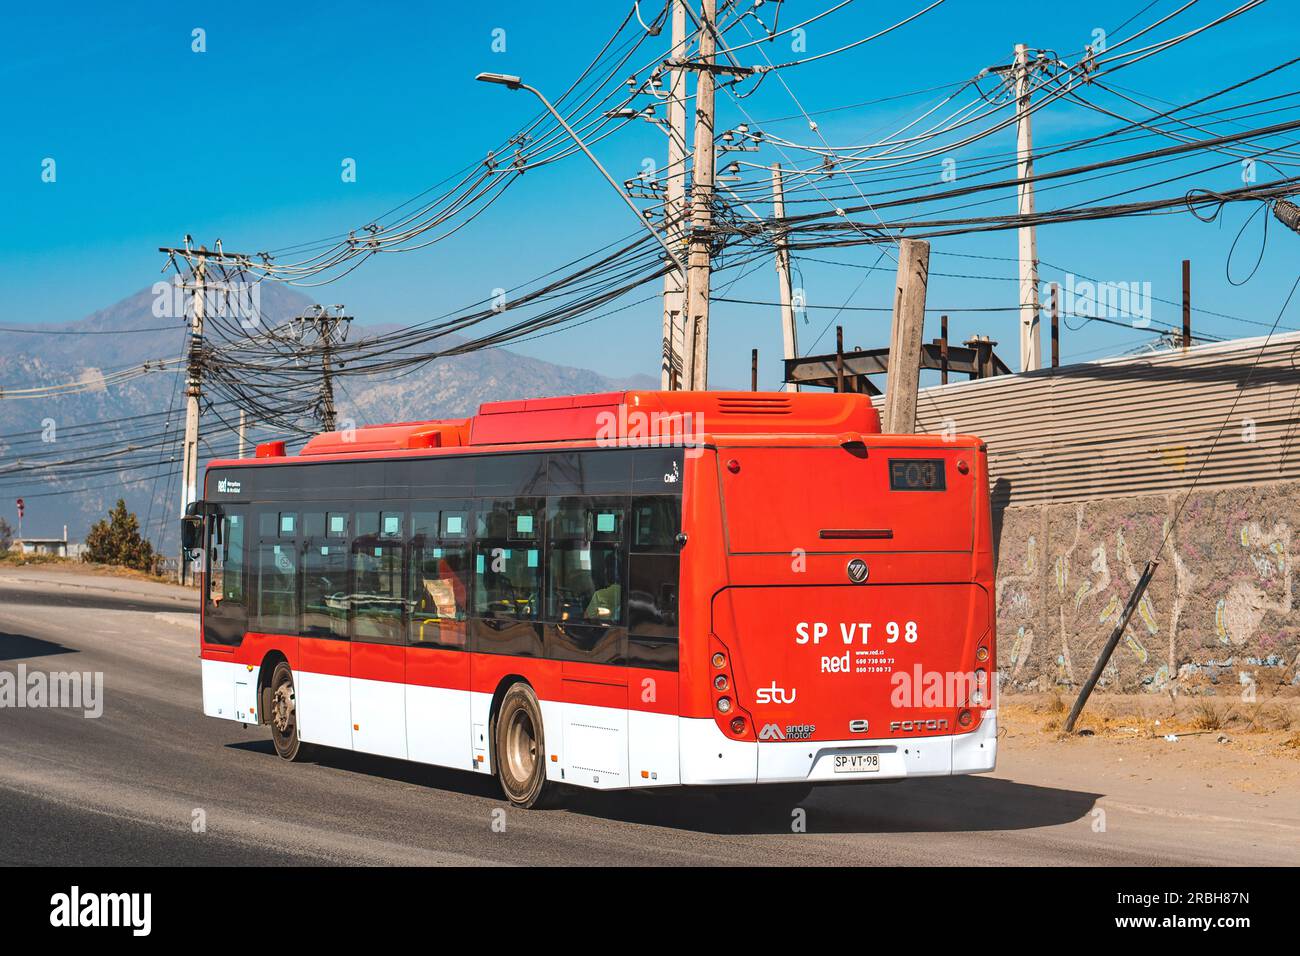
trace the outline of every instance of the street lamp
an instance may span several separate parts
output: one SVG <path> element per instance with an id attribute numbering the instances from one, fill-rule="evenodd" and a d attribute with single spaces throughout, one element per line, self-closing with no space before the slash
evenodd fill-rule
<path id="1" fill-rule="evenodd" d="M 671 261 L 685 279 L 687 268 L 656 229 L 644 219 L 641 211 L 607 171 L 583 141 L 538 89 L 522 82 L 520 76 L 485 72 L 477 75 L 475 80 L 504 86 L 512 90 L 524 89 L 536 96 L 550 113 L 591 161 L 632 211 L 636 217 L 654 237 L 664 250 Z"/>

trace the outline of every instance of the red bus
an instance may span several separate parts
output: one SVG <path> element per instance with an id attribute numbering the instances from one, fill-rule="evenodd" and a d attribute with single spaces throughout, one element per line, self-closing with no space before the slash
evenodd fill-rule
<path id="1" fill-rule="evenodd" d="M 773 784 L 801 790 L 813 784 L 990 771 L 996 750 L 994 569 L 986 449 L 974 436 L 884 435 L 867 396 L 849 394 L 624 392 L 483 405 L 472 419 L 397 424 L 322 434 L 291 456 L 280 441 L 260 445 L 253 459 L 213 461 L 206 470 L 203 495 L 183 524 L 187 544 L 208 568 L 201 622 L 202 707 L 208 716 L 268 725 L 279 755 L 297 761 L 315 747 L 341 748 L 495 775 L 510 802 L 527 807 L 550 801 L 561 784 L 602 789 Z"/>

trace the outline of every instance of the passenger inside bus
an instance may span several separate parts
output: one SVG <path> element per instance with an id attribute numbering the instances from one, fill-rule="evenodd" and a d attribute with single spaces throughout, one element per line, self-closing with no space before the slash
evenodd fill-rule
<path id="1" fill-rule="evenodd" d="M 618 623 L 621 619 L 622 587 L 620 581 L 618 552 L 612 549 L 606 551 L 603 563 L 603 586 L 594 590 L 585 611 L 585 619 L 590 623 Z"/>
<path id="2" fill-rule="evenodd" d="M 488 554 L 479 556 L 480 566 L 479 612 L 483 617 L 534 620 L 538 617 L 540 578 L 539 548 L 500 548 L 490 549 Z"/>
<path id="3" fill-rule="evenodd" d="M 553 612 L 560 621 L 569 623 L 614 624 L 622 623 L 621 557 L 617 545 L 583 545 L 556 549 L 552 557 L 553 591 Z"/>
<path id="4" fill-rule="evenodd" d="M 445 646 L 463 646 L 465 642 L 465 628 L 451 625 L 466 620 L 468 593 L 466 582 L 466 550 L 462 548 L 426 548 L 421 550 L 412 564 L 413 618 L 415 624 L 412 642 L 441 644 Z"/>

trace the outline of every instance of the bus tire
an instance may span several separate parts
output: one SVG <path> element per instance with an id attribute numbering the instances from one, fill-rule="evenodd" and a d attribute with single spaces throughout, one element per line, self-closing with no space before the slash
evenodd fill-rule
<path id="1" fill-rule="evenodd" d="M 544 730 L 541 710 L 535 694 L 528 684 L 519 682 L 510 686 L 503 697 L 495 719 L 493 739 L 497 777 L 506 797 L 515 807 L 540 809 L 549 804 L 554 787 L 548 784 L 546 776 Z"/>
<path id="2" fill-rule="evenodd" d="M 309 756 L 310 748 L 299 739 L 295 689 L 291 669 L 287 662 L 281 661 L 275 666 L 270 683 L 270 707 L 267 715 L 276 752 L 281 758 L 296 762 L 305 760 Z"/>

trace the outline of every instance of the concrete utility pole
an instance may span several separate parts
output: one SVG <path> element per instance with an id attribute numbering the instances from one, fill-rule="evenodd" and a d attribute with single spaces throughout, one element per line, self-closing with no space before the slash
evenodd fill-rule
<path id="1" fill-rule="evenodd" d="M 1021 372 L 1041 368 L 1040 332 L 1039 327 L 1040 307 L 1038 283 L 1038 261 L 1036 245 L 1036 231 L 1034 225 L 1022 225 L 1018 230 L 1019 259 L 1020 359 Z M 1030 79 L 1033 68 L 1025 44 L 1016 44 L 1013 68 L 1017 109 L 1017 147 L 1018 165 L 1017 210 L 1020 217 L 1032 216 L 1034 209 L 1033 183 L 1024 181 L 1033 176 L 1032 144 L 1030 104 Z"/>
<path id="2" fill-rule="evenodd" d="M 902 434 L 915 432 L 930 247 L 926 241 L 903 239 L 899 245 L 898 269 L 888 365 L 883 427 L 885 433 Z"/>
<path id="3" fill-rule="evenodd" d="M 206 247 L 200 247 L 198 260 L 192 268 L 193 292 L 186 390 L 186 427 L 183 448 L 181 517 L 185 516 L 188 506 L 198 499 L 197 486 L 198 454 L 202 368 L 201 359 L 205 307 Z M 186 583 L 186 555 L 183 548 L 179 552 L 178 571 L 178 583 Z"/>
<path id="4" fill-rule="evenodd" d="M 696 87 L 694 153 L 691 204 L 691 230 L 688 265 L 687 316 L 685 342 L 688 374 L 684 376 L 684 388 L 704 391 L 708 386 L 708 352 L 712 226 L 711 205 L 713 196 L 715 169 L 714 135 L 715 121 L 715 83 L 712 69 L 715 64 L 716 44 L 714 31 L 716 24 L 716 0 L 702 0 Z"/>
<path id="5" fill-rule="evenodd" d="M 241 408 L 238 431 L 238 458 L 243 459 L 246 455 L 246 411 Z"/>
<path id="6" fill-rule="evenodd" d="M 788 360 L 798 357 L 797 332 L 792 297 L 791 263 L 786 230 L 778 224 L 774 243 L 776 259 L 775 266 L 778 278 L 783 338 L 783 357 Z M 779 221 L 784 219 L 783 176 L 780 164 L 775 164 L 772 169 L 773 207 L 773 218 Z M 798 384 L 786 383 L 786 391 L 799 391 Z"/>
<path id="7" fill-rule="evenodd" d="M 670 70 L 666 115 L 668 138 L 667 170 L 664 221 L 668 242 L 674 249 L 683 250 L 687 210 L 685 199 L 686 177 L 686 70 Z M 661 386 L 665 391 L 682 387 L 682 369 L 685 325 L 686 279 L 684 274 L 673 270 L 665 274 L 663 313 L 663 353 L 661 367 Z M 672 0 L 672 46 L 669 59 L 684 57 L 686 52 L 686 17 L 685 0 Z"/>
<path id="8" fill-rule="evenodd" d="M 207 294 L 207 270 L 209 261 L 243 264 L 250 260 L 247 254 L 224 252 L 218 239 L 214 251 L 201 246 L 197 250 L 190 248 L 188 235 L 184 247 L 160 247 L 159 251 L 168 254 L 172 259 L 183 258 L 190 268 L 193 292 L 187 370 L 186 397 L 186 429 L 183 447 L 180 514 L 184 517 L 188 506 L 198 499 L 198 471 L 203 329 Z M 186 560 L 183 549 L 179 552 L 178 581 L 183 584 L 186 580 Z"/>
<path id="9" fill-rule="evenodd" d="M 332 380 L 333 373 L 332 358 L 334 343 L 334 333 L 342 328 L 341 340 L 346 340 L 348 324 L 352 321 L 352 317 L 341 314 L 342 306 L 335 306 L 336 311 L 333 315 L 321 306 L 316 306 L 313 314 L 301 317 L 301 321 L 315 329 L 321 349 L 322 367 L 321 410 L 320 414 L 323 430 L 327 432 L 335 430 L 336 418 Z"/>

